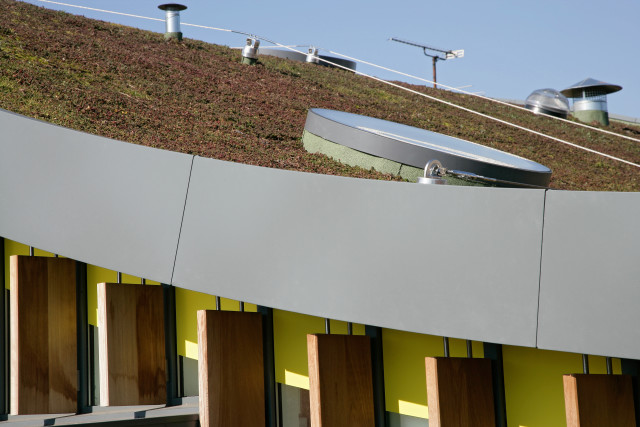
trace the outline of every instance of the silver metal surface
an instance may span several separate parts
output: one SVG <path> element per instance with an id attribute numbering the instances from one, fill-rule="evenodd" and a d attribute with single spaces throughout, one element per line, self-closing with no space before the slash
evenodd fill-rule
<path id="1" fill-rule="evenodd" d="M 309 63 L 315 63 L 315 64 L 319 63 L 318 53 L 318 49 L 312 46 L 308 48 L 308 51 L 306 57 L 306 62 Z"/>
<path id="2" fill-rule="evenodd" d="M 247 37 L 246 44 L 243 49 L 242 56 L 248 58 L 253 59 L 257 59 L 258 57 L 258 50 L 260 43 L 260 41 L 256 39 L 248 38 Z"/>
<path id="3" fill-rule="evenodd" d="M 436 185 L 445 185 L 447 184 L 446 180 L 443 179 L 438 177 L 434 177 L 428 176 L 430 177 L 418 177 L 417 183 L 421 184 Z"/>
<path id="4" fill-rule="evenodd" d="M 175 11 L 171 11 L 167 10 L 166 13 L 166 33 L 177 33 L 181 32 L 180 27 L 180 16 L 179 12 Z"/>
<path id="5" fill-rule="evenodd" d="M 92 264 L 166 283 L 170 282 L 192 159 L 187 155 L 120 142 L 67 129 L 0 110 L 0 235 L 33 246 Z"/>
<path id="6" fill-rule="evenodd" d="M 543 187 L 548 186 L 551 174 L 551 170 L 544 166 L 526 159 L 468 141 L 410 126 L 360 115 L 326 109 L 310 109 L 308 113 L 305 128 L 310 133 L 338 144 L 344 145 L 359 151 L 422 169 L 429 160 L 436 158 L 448 169 L 468 172 L 481 176 L 515 183 L 530 184 Z"/>
<path id="7" fill-rule="evenodd" d="M 583 100 L 575 101 L 573 105 L 573 111 L 606 111 L 608 110 L 607 103 L 606 99 L 600 99 L 596 100 L 592 99 L 587 99 Z"/>
<path id="8" fill-rule="evenodd" d="M 640 261 L 640 228 L 637 224 L 640 217 L 640 193 L 547 191 L 541 271 L 538 344 L 540 348 L 633 359 L 640 359 L 640 311 L 637 306 L 640 299 Z"/>
<path id="9" fill-rule="evenodd" d="M 441 163 L 437 160 L 431 160 L 425 165 L 423 177 L 418 177 L 417 183 L 422 184 L 426 184 L 445 185 L 447 184 L 446 180 L 442 179 L 439 171 L 442 167 Z"/>
<path id="10" fill-rule="evenodd" d="M 196 157 L 193 167 L 173 282 L 180 287 L 281 309 L 351 322 L 423 333 L 526 346 L 535 346 L 535 335 L 544 190 L 536 190 L 442 186 L 423 186 L 410 183 L 386 182 L 320 175 L 256 167 Z M 439 243 L 436 247 L 424 247 L 423 241 L 426 237 Z"/>
<path id="11" fill-rule="evenodd" d="M 180 33 L 180 11 L 187 9 L 187 7 L 183 5 L 174 3 L 169 3 L 167 4 L 163 4 L 158 6 L 158 8 L 165 11 L 166 21 L 166 33 Z"/>
<path id="12" fill-rule="evenodd" d="M 492 184 L 498 186 L 530 188 L 546 189 L 546 186 L 542 186 L 531 184 L 524 184 L 517 182 L 498 179 L 487 177 L 472 173 L 463 171 L 451 170 L 446 170 L 445 168 L 445 173 L 443 173 L 443 176 L 452 176 L 464 179 L 472 182 L 474 181 L 482 183 L 486 185 L 490 185 Z"/>
<path id="13" fill-rule="evenodd" d="M 539 107 L 533 106 L 527 106 L 525 107 L 533 111 L 534 113 L 548 115 L 557 117 L 566 118 L 568 117 L 568 113 L 558 113 L 554 111 Z"/>

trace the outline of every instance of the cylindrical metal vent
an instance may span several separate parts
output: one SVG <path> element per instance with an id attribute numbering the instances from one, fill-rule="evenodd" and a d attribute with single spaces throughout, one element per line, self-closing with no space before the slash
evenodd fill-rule
<path id="1" fill-rule="evenodd" d="M 166 10 L 166 33 L 176 33 L 180 32 L 180 15 L 178 11 L 174 11 Z"/>
<path id="2" fill-rule="evenodd" d="M 574 112 L 581 111 L 595 110 L 608 112 L 608 110 L 606 97 L 602 96 L 604 97 L 596 98 L 582 99 L 574 101 L 574 109 L 573 107 Z"/>
<path id="3" fill-rule="evenodd" d="M 182 33 L 180 29 L 180 11 L 187 9 L 187 7 L 180 4 L 171 3 L 167 4 L 163 4 L 158 6 L 158 8 L 166 12 L 166 28 L 164 36 L 166 40 L 173 39 L 182 40 Z"/>
<path id="4" fill-rule="evenodd" d="M 600 81 L 591 78 L 587 78 L 561 91 L 563 95 L 574 99 L 573 106 L 574 116 L 581 121 L 589 123 L 594 121 L 604 125 L 609 125 L 606 95 L 621 90 L 621 86 Z"/>

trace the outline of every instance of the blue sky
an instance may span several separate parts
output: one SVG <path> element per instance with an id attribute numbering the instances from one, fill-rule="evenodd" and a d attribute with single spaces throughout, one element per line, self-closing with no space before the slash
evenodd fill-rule
<path id="1" fill-rule="evenodd" d="M 431 61 L 419 48 L 388 41 L 390 37 L 402 38 L 446 49 L 465 49 L 464 58 L 438 62 L 438 82 L 457 87 L 472 85 L 467 90 L 493 97 L 524 100 L 534 89 L 550 87 L 561 90 L 587 77 L 621 85 L 623 90 L 608 97 L 610 112 L 640 118 L 640 0 L 593 1 L 555 0 L 489 0 L 481 1 L 460 0 L 434 1 L 400 0 L 391 1 L 333 0 L 296 2 L 276 0 L 270 2 L 254 0 L 216 2 L 184 1 L 188 8 L 180 14 L 182 22 L 250 32 L 290 45 L 315 45 L 425 78 L 432 79 Z M 164 19 L 164 12 L 156 8 L 160 1 L 138 0 L 61 0 L 66 3 Z M 163 33 L 164 23 L 78 9 L 30 0 L 32 4 Z M 233 46 L 244 45 L 244 36 L 183 26 L 184 37 Z M 358 70 L 384 78 L 420 83 L 404 77 L 358 65 Z"/>

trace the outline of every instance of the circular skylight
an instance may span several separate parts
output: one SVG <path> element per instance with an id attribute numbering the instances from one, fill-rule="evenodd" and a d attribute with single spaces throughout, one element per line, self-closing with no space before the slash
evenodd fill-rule
<path id="1" fill-rule="evenodd" d="M 547 187 L 550 179 L 551 170 L 545 166 L 524 158 L 465 140 L 418 128 L 375 118 L 333 110 L 321 109 L 311 109 L 308 113 L 305 130 L 323 139 L 369 154 L 418 168 L 423 168 L 431 160 L 439 160 L 445 168 L 474 174 L 490 178 L 526 185 Z"/>
<path id="2" fill-rule="evenodd" d="M 548 89 L 538 89 L 531 93 L 527 98 L 525 102 L 525 107 L 537 113 L 548 114 L 566 118 L 570 110 L 569 99 L 556 90 L 547 88 Z"/>

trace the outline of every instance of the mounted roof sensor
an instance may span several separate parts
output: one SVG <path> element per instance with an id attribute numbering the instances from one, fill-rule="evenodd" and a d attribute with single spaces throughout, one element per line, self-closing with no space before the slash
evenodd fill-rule
<path id="1" fill-rule="evenodd" d="M 332 110 L 312 109 L 308 112 L 303 139 L 304 148 L 308 151 L 321 153 L 347 164 L 397 175 L 414 182 L 420 177 L 426 178 L 425 166 L 436 159 L 439 166 L 431 171 L 438 170 L 441 177 L 450 184 L 467 185 L 547 188 L 552 174 L 550 169 L 533 161 L 465 140 L 397 123 L 365 116 Z M 428 177 L 436 178 L 433 173 Z"/>
<path id="2" fill-rule="evenodd" d="M 180 29 L 180 11 L 187 9 L 187 6 L 179 4 L 173 3 L 169 3 L 167 4 L 163 4 L 158 6 L 158 8 L 165 11 L 166 19 L 166 30 L 164 36 L 165 40 L 176 39 L 181 42 L 182 38 L 182 33 Z"/>
<path id="3" fill-rule="evenodd" d="M 310 47 L 307 50 L 308 53 L 302 53 L 279 47 L 260 47 L 258 53 L 262 55 L 276 56 L 277 57 L 302 62 L 311 62 L 331 68 L 341 68 L 318 59 L 324 59 L 347 69 L 355 71 L 356 69 L 356 62 L 349 60 L 329 55 L 322 55 L 318 54 L 318 49 L 316 49 L 312 52 L 309 51 L 314 47 Z M 297 46 L 295 50 L 300 50 Z M 310 54 L 315 57 L 310 58 Z"/>
<path id="4" fill-rule="evenodd" d="M 258 59 L 258 51 L 260 43 L 259 39 L 251 38 L 246 38 L 246 45 L 243 47 L 241 63 L 245 64 L 252 65 L 256 64 Z"/>
<path id="5" fill-rule="evenodd" d="M 525 107 L 538 114 L 544 114 L 563 118 L 567 118 L 570 108 L 568 99 L 555 89 L 546 88 L 533 91 L 527 98 L 525 102 Z"/>
<path id="6" fill-rule="evenodd" d="M 573 113 L 576 118 L 584 122 L 589 123 L 595 121 L 605 125 L 609 125 L 609 121 L 606 95 L 622 90 L 621 86 L 600 81 L 591 78 L 587 78 L 561 91 L 562 94 L 573 99 Z"/>
<path id="7" fill-rule="evenodd" d="M 318 49 L 313 47 L 313 46 L 308 47 L 308 52 L 306 56 L 306 62 L 311 63 L 316 63 L 316 64 L 320 62 L 319 60 Z"/>

